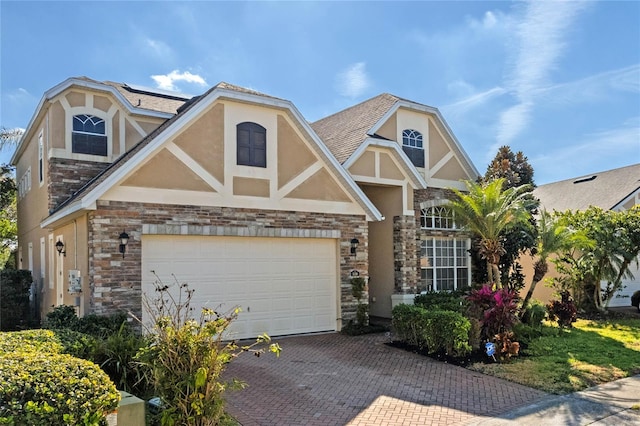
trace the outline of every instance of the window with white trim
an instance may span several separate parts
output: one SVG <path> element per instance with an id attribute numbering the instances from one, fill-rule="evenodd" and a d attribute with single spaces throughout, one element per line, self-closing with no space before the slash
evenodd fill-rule
<path id="1" fill-rule="evenodd" d="M 470 285 L 470 265 L 471 265 L 469 252 L 470 242 L 469 238 L 426 238 L 421 241 L 421 252 L 420 256 L 422 288 L 428 291 L 450 291 L 465 287 Z"/>
<path id="2" fill-rule="evenodd" d="M 107 156 L 107 141 L 105 121 L 101 118 L 96 116 L 83 114 L 73 116 L 72 149 L 73 153 Z"/>
<path id="3" fill-rule="evenodd" d="M 424 167 L 425 161 L 424 157 L 423 136 L 419 131 L 411 129 L 405 129 L 402 133 L 403 150 L 405 153 L 416 167 Z"/>
<path id="4" fill-rule="evenodd" d="M 31 168 L 30 166 L 24 174 L 23 174 L 18 182 L 18 196 L 20 200 L 22 198 L 30 191 L 31 187 Z"/>
<path id="5" fill-rule="evenodd" d="M 445 206 L 434 206 L 421 209 L 421 229 L 456 229 L 456 227 L 452 210 Z"/>
<path id="6" fill-rule="evenodd" d="M 38 171 L 39 183 L 42 184 L 43 182 L 44 177 L 44 173 L 43 166 L 44 168 L 43 159 L 44 155 L 43 136 L 43 132 L 41 131 L 38 137 Z"/>

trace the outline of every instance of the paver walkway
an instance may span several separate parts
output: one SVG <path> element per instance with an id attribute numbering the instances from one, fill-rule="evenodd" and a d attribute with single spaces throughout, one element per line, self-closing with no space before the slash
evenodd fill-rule
<path id="1" fill-rule="evenodd" d="M 276 339 L 284 349 L 279 359 L 271 355 L 258 358 L 245 354 L 229 364 L 225 377 L 235 377 L 250 384 L 245 390 L 227 393 L 227 410 L 243 425 L 447 425 L 468 423 L 478 416 L 489 416 L 505 412 L 543 399 L 547 394 L 530 388 L 433 360 L 429 358 L 385 345 L 389 338 L 384 333 L 354 337 L 332 334 L 301 336 Z"/>

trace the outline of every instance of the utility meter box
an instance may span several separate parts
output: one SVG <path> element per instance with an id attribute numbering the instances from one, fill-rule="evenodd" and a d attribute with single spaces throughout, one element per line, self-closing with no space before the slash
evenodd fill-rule
<path id="1" fill-rule="evenodd" d="M 68 277 L 69 293 L 80 293 L 82 288 L 81 284 L 81 280 L 80 271 L 78 270 L 69 270 L 68 273 Z"/>

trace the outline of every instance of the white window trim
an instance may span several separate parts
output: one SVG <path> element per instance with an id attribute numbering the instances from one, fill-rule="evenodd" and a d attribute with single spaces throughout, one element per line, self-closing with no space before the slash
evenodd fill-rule
<path id="1" fill-rule="evenodd" d="M 18 198 L 20 199 L 26 196 L 26 195 L 31 189 L 31 167 L 29 167 L 21 177 L 18 183 Z"/>
<path id="2" fill-rule="evenodd" d="M 421 210 L 421 229 L 430 230 L 458 230 L 458 229 L 455 223 L 455 217 L 453 213 L 446 205 L 435 205 L 433 206 L 423 207 Z M 445 218 L 446 220 L 451 222 L 451 226 L 449 227 L 422 226 L 423 218 L 428 217 L 432 218 L 432 223 L 435 224 L 435 218 Z M 450 218 L 441 214 L 437 215 L 433 214 L 428 215 L 424 213 L 429 210 L 437 210 L 440 212 L 447 209 L 451 213 Z M 442 223 L 442 220 L 439 222 Z"/>
<path id="3" fill-rule="evenodd" d="M 425 242 L 430 242 L 432 248 L 435 250 L 435 241 L 437 240 L 454 242 L 454 254 L 453 258 L 454 262 L 453 266 L 440 267 L 433 265 L 429 267 L 425 266 L 421 266 L 421 278 L 422 276 L 422 270 L 431 269 L 433 270 L 433 282 L 431 288 L 427 288 L 427 284 L 421 281 L 421 287 L 425 287 L 427 290 L 436 291 L 448 291 L 439 289 L 437 284 L 438 280 L 438 269 L 453 269 L 453 284 L 454 290 L 459 289 L 457 271 L 463 267 L 458 265 L 457 249 L 459 248 L 459 243 L 463 242 L 466 255 L 467 282 L 465 286 L 469 286 L 471 282 L 471 257 L 468 252 L 470 245 L 470 238 L 438 237 L 428 237 L 422 239 L 420 247 L 420 263 L 423 264 L 422 249 Z"/>
<path id="4" fill-rule="evenodd" d="M 38 168 L 39 186 L 41 187 L 44 183 L 44 148 L 43 131 L 41 130 L 38 137 Z"/>

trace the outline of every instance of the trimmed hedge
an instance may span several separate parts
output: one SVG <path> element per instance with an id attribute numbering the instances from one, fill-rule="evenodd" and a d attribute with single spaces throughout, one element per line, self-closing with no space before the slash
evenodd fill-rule
<path id="1" fill-rule="evenodd" d="M 465 297 L 466 293 L 464 290 L 455 290 L 453 291 L 443 291 L 439 292 L 433 291 L 417 295 L 414 300 L 414 305 L 422 307 L 426 309 L 435 310 L 454 311 L 462 314 L 465 313 L 469 304 Z"/>
<path id="2" fill-rule="evenodd" d="M 94 363 L 65 354 L 30 352 L 12 352 L 0 357 L 0 424 L 21 425 L 73 425 L 77 424 L 92 425 L 105 424 L 105 415 L 117 408 L 121 396 L 107 375 Z"/>
<path id="3" fill-rule="evenodd" d="M 471 324 L 469 320 L 457 312 L 438 310 L 428 310 L 421 307 L 412 305 L 402 304 L 395 306 L 392 312 L 392 324 L 399 339 L 409 344 L 425 350 L 429 353 L 443 352 L 456 357 L 461 357 L 471 352 L 472 348 L 469 342 Z"/>
<path id="4" fill-rule="evenodd" d="M 16 332 L 6 332 L 0 333 L 0 354 L 14 351 L 31 352 L 66 353 L 81 358 L 87 359 L 91 354 L 97 343 L 93 337 L 77 332 L 70 330 L 55 330 L 35 329 Z"/>
<path id="5" fill-rule="evenodd" d="M 80 355 L 88 353 L 95 342 L 91 337 L 76 332 L 60 330 L 56 331 L 39 329 L 18 332 L 0 333 L 0 425 L 69 425 L 73 424 L 94 425 L 105 424 L 105 415 L 117 408 L 120 395 L 112 381 L 96 364 L 73 356 L 69 354 Z"/>

